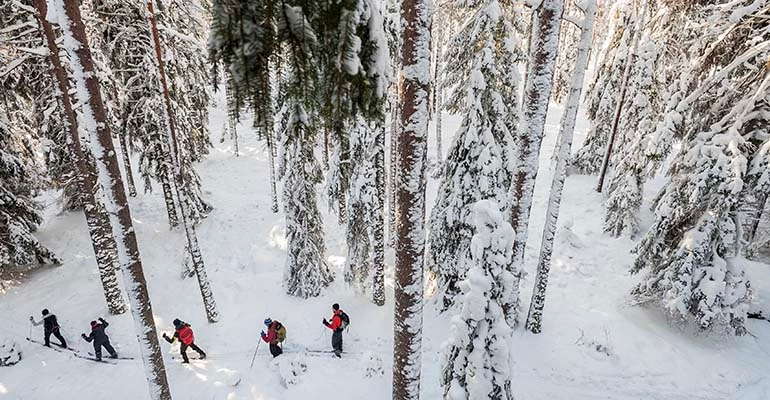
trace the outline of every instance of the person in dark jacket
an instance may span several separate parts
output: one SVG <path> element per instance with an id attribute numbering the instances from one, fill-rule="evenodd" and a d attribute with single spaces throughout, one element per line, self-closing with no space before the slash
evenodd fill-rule
<path id="1" fill-rule="evenodd" d="M 59 346 L 63 348 L 68 348 L 65 340 L 60 333 L 60 330 L 56 316 L 54 314 L 50 313 L 48 309 L 43 309 L 42 312 L 43 317 L 40 322 L 36 322 L 32 315 L 30 318 L 31 323 L 35 326 L 44 325 L 44 345 L 50 348 L 50 336 L 53 334 L 61 343 Z"/>
<path id="2" fill-rule="evenodd" d="M 326 327 L 333 331 L 332 338 L 332 345 L 334 353 L 336 356 L 341 358 L 341 354 L 343 350 L 343 339 L 342 334 L 343 330 L 342 315 L 342 310 L 340 310 L 339 304 L 332 304 L 333 314 L 330 322 L 324 318 L 322 322 Z"/>
<path id="3" fill-rule="evenodd" d="M 103 346 L 111 356 L 111 358 L 118 358 L 118 355 L 114 348 L 110 344 L 109 338 L 104 331 L 110 325 L 103 319 L 99 317 L 98 321 L 91 321 L 91 332 L 88 336 L 84 333 L 80 336 L 88 342 L 93 342 L 95 356 L 98 361 L 101 361 L 102 357 L 101 350 Z"/>
<path id="4" fill-rule="evenodd" d="M 194 343 L 194 334 L 190 325 L 176 318 L 173 322 L 175 328 L 175 332 L 173 336 L 169 338 L 164 332 L 162 336 L 168 343 L 172 343 L 177 339 L 181 342 L 180 351 L 183 359 L 183 363 L 189 363 L 189 360 L 186 351 L 188 347 L 196 351 L 199 355 L 201 360 L 206 358 L 206 353 Z"/>

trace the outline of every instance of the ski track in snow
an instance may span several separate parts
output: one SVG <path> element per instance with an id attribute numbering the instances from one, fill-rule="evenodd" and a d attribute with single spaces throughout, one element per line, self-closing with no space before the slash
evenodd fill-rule
<path id="1" fill-rule="evenodd" d="M 209 359 L 180 365 L 177 346 L 161 342 L 172 392 L 175 399 L 391 399 L 392 353 L 392 250 L 388 249 L 386 278 L 387 302 L 381 309 L 343 285 L 345 231 L 322 205 L 327 204 L 319 185 L 319 202 L 324 212 L 328 257 L 337 279 L 319 298 L 303 300 L 287 296 L 281 286 L 285 255 L 284 216 L 271 213 L 266 147 L 250 133 L 251 120 L 241 123 L 240 158 L 232 155 L 232 143 L 218 144 L 226 112 L 212 109 L 211 124 L 215 147 L 199 168 L 207 198 L 216 208 L 198 229 L 203 255 L 222 316 L 220 323 L 208 325 L 195 278 L 181 279 L 184 242 L 183 231 L 169 231 L 160 188 L 130 200 L 158 329 L 172 334 L 172 320 L 179 317 L 193 325 L 197 343 L 209 354 Z M 627 238 L 611 239 L 602 233 L 601 195 L 594 192 L 595 176 L 569 176 L 566 181 L 541 334 L 531 335 L 518 328 L 513 337 L 513 392 L 519 400 L 643 399 L 647 400 L 712 399 L 758 400 L 770 398 L 770 323 L 750 319 L 747 325 L 753 336 L 737 338 L 696 335 L 668 324 L 659 311 L 629 305 L 627 294 L 638 278 L 629 274 L 634 242 Z M 0 294 L 0 335 L 20 343 L 24 357 L 20 365 L 0 369 L 0 399 L 69 400 L 84 397 L 135 400 L 147 398 L 147 385 L 141 360 L 121 360 L 117 366 L 88 362 L 26 342 L 29 314 L 38 317 L 42 307 L 56 313 L 69 345 L 85 353 L 93 348 L 78 337 L 88 329 L 88 322 L 102 315 L 111 323 L 107 332 L 120 355 L 139 357 L 130 313 L 115 317 L 108 315 L 82 213 L 59 214 L 50 206 L 38 237 L 64 260 L 63 266 L 34 272 L 23 282 Z M 553 105 L 548 119 L 525 259 L 528 275 L 522 281 L 521 294 L 525 310 L 531 293 L 552 170 L 550 161 L 562 108 Z M 440 399 L 439 377 L 442 344 L 447 338 L 449 319 L 437 316 L 427 298 L 423 341 L 422 398 Z M 286 389 L 264 343 L 260 344 L 253 370 L 248 367 L 267 315 L 287 326 L 286 356 L 305 362 L 308 370 Z M 345 334 L 345 357 L 304 356 L 292 349 L 329 349 L 331 332 L 320 324 L 338 301 L 351 317 L 350 331 Z M 757 263 L 748 268 L 762 309 L 770 309 L 770 267 Z M 453 135 L 461 120 L 446 114 L 443 129 L 446 139 Z M 372 363 L 369 354 L 380 358 L 384 372 L 367 378 L 366 370 Z M 574 149 L 578 148 L 588 127 L 582 113 L 578 119 Z M 428 208 L 434 204 L 438 181 L 428 178 Z M 645 188 L 648 200 L 662 184 L 661 177 Z M 643 207 L 642 228 L 650 224 L 651 214 Z M 32 338 L 42 339 L 42 327 L 33 328 Z M 606 346 L 609 355 L 595 350 L 595 345 Z M 54 203 L 50 193 L 43 202 Z"/>

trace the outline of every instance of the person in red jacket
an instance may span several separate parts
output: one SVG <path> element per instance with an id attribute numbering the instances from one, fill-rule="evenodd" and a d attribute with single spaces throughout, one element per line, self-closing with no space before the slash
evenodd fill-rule
<path id="1" fill-rule="evenodd" d="M 260 334 L 263 341 L 269 344 L 270 352 L 274 357 L 281 355 L 283 351 L 279 343 L 283 342 L 286 336 L 286 331 L 282 324 L 278 321 L 274 321 L 270 318 L 266 318 L 263 322 L 267 329 L 267 334 L 262 330 Z"/>
<path id="2" fill-rule="evenodd" d="M 172 343 L 177 339 L 181 342 L 180 351 L 183 359 L 183 363 L 189 363 L 189 360 L 186 351 L 188 347 L 196 351 L 199 355 L 201 360 L 206 358 L 206 353 L 194 343 L 194 334 L 190 325 L 176 318 L 173 322 L 175 329 L 174 337 L 168 337 L 164 332 L 162 336 L 168 343 Z"/>
<path id="3" fill-rule="evenodd" d="M 322 322 L 325 326 L 333 331 L 332 338 L 331 340 L 334 353 L 337 357 L 341 358 L 341 354 L 343 350 L 343 339 L 342 334 L 344 327 L 342 317 L 343 312 L 340 308 L 338 303 L 332 304 L 333 314 L 331 318 L 331 323 L 324 318 Z"/>

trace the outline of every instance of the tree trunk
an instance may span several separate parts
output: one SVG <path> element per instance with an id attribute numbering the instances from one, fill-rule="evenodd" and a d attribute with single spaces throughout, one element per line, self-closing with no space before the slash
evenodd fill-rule
<path id="1" fill-rule="evenodd" d="M 137 192 L 133 177 L 133 173 L 130 155 L 130 139 L 125 127 L 125 122 L 126 118 L 125 115 L 121 119 L 121 132 L 119 133 L 119 137 L 122 157 L 127 185 L 130 197 L 137 197 Z"/>
<path id="2" fill-rule="evenodd" d="M 642 28 L 641 24 L 636 24 L 634 35 L 632 39 L 631 48 L 626 58 L 621 86 L 620 96 L 614 112 L 612 127 L 605 151 L 596 189 L 596 192 L 602 193 L 605 179 L 609 166 L 613 150 L 617 135 L 618 127 L 624 104 L 630 74 L 635 56 L 637 46 Z"/>
<path id="3" fill-rule="evenodd" d="M 170 160 L 175 177 L 171 181 L 172 186 L 175 190 L 181 210 L 180 214 L 187 241 L 187 245 L 198 281 L 208 321 L 212 323 L 219 321 L 219 314 L 207 274 L 194 226 L 189 213 L 190 202 L 185 187 L 184 177 L 181 171 L 181 158 L 177 145 L 174 115 L 167 86 L 163 59 L 156 19 L 154 13 L 152 0 L 147 0 L 148 15 L 152 31 L 158 65 L 166 108 L 166 120 L 168 128 L 166 136 L 171 148 Z"/>
<path id="4" fill-rule="evenodd" d="M 575 125 L 591 43 L 596 7 L 596 0 L 589 0 L 585 5 L 583 25 L 575 63 L 573 81 L 569 90 L 565 109 L 561 123 L 561 128 L 559 134 L 559 153 L 556 158 L 556 165 L 552 180 L 548 206 L 541 244 L 539 261 L 536 274 L 535 283 L 526 324 L 526 328 L 533 333 L 540 333 L 542 328 L 542 318 L 551 259 L 556 231 L 568 160 L 570 156 Z"/>
<path id="5" fill-rule="evenodd" d="M 239 145 L 238 141 L 237 124 L 235 124 L 231 122 L 230 125 L 230 138 L 233 142 L 233 147 L 234 155 L 239 158 Z"/>
<path id="6" fill-rule="evenodd" d="M 271 200 L 271 211 L 274 213 L 278 213 L 279 209 L 278 207 L 276 175 L 275 169 L 276 151 L 276 146 L 274 132 L 272 126 L 272 121 L 266 121 L 264 124 L 264 131 L 267 137 L 268 151 L 268 159 L 270 180 Z"/>
<path id="7" fill-rule="evenodd" d="M 277 156 L 275 132 L 274 131 L 274 122 L 272 112 L 272 107 L 265 107 L 264 113 L 261 117 L 262 128 L 268 147 L 268 158 L 270 179 L 271 199 L 271 210 L 274 214 L 279 212 L 278 204 L 275 164 Z M 264 93 L 269 93 L 271 89 L 269 82 L 269 74 L 266 75 L 261 83 L 262 89 Z"/>
<path id="8" fill-rule="evenodd" d="M 120 268 L 117 263 L 116 252 L 117 245 L 113 236 L 108 215 L 103 205 L 96 197 L 97 177 L 93 163 L 84 153 L 78 137 L 78 124 L 70 99 L 69 82 L 59 56 L 59 50 L 56 44 L 56 37 L 52 26 L 45 18 L 47 11 L 47 5 L 45 0 L 34 0 L 34 5 L 38 11 L 37 17 L 44 33 L 52 66 L 53 77 L 57 84 L 67 124 L 68 138 L 66 142 L 74 164 L 77 170 L 77 184 L 97 264 L 104 295 L 110 313 L 116 315 L 124 313 L 127 308 L 118 285 L 116 271 Z"/>
<path id="9" fill-rule="evenodd" d="M 338 223 L 343 226 L 347 221 L 347 208 L 346 191 L 348 190 L 350 177 L 350 152 L 349 139 L 344 130 L 344 126 L 342 121 L 335 121 L 333 127 L 333 132 L 334 136 L 339 142 L 340 149 L 339 154 L 339 170 L 341 185 L 341 189 L 338 195 Z"/>
<path id="10" fill-rule="evenodd" d="M 398 144 L 399 126 L 398 99 L 400 98 L 399 89 L 396 89 L 397 94 L 391 105 L 391 122 L 389 160 L 390 166 L 389 170 L 388 217 L 388 228 L 389 238 L 388 242 L 391 247 L 395 247 L 396 237 L 396 207 L 398 166 L 397 161 L 398 154 L 397 150 Z"/>
<path id="11" fill-rule="evenodd" d="M 378 129 L 378 133 L 375 141 L 376 145 L 376 152 L 374 162 L 376 191 L 377 195 L 376 202 L 376 209 L 374 210 L 373 233 L 373 277 L 372 281 L 373 285 L 373 301 L 376 305 L 381 306 L 385 304 L 384 271 L 385 231 L 385 223 L 384 210 L 386 193 L 385 182 L 385 130 L 383 125 Z"/>
<path id="12" fill-rule="evenodd" d="M 117 243 L 117 252 L 128 290 L 132 314 L 149 388 L 150 398 L 154 400 L 171 400 L 171 396 L 158 339 L 150 300 L 130 211 L 112 140 L 109 123 L 101 96 L 99 85 L 84 27 L 76 0 L 53 0 L 58 9 L 52 14 L 58 16 L 64 36 L 63 44 L 70 55 L 74 79 L 78 90 L 77 95 L 83 109 L 86 125 L 82 131 L 90 135 L 91 150 L 95 159 L 100 184 L 105 188 L 101 193 L 110 215 L 112 231 Z"/>
<path id="13" fill-rule="evenodd" d="M 510 268 L 516 279 L 513 287 L 518 288 L 523 265 L 524 253 L 528 235 L 527 233 L 536 179 L 539 167 L 539 158 L 554 73 L 554 65 L 558 50 L 558 44 L 563 6 L 563 0 L 543 0 L 533 12 L 530 42 L 530 55 L 524 94 L 523 127 L 518 134 L 510 202 L 510 222 L 515 231 L 512 262 Z M 509 300 L 503 305 L 507 321 L 512 327 L 518 323 L 519 301 L 518 296 Z"/>
<path id="14" fill-rule="evenodd" d="M 322 159 L 323 167 L 323 171 L 327 171 L 329 167 L 328 163 L 329 159 L 329 131 L 328 124 L 324 122 L 323 133 L 323 155 Z"/>
<path id="15" fill-rule="evenodd" d="M 161 185 L 170 228 L 173 229 L 179 225 L 179 220 L 174 192 L 171 184 L 173 179 L 172 172 L 173 167 L 168 160 L 170 156 L 169 151 L 161 142 L 157 142 L 157 152 L 162 155 L 162 159 L 166 161 L 164 164 L 159 167 L 158 175 L 158 179 Z"/>
<path id="16" fill-rule="evenodd" d="M 424 252 L 425 248 L 425 196 L 429 105 L 430 59 L 430 34 L 432 5 L 430 0 L 403 0 L 401 11 L 403 25 L 402 69 L 399 77 L 403 85 L 399 105 L 402 125 L 404 130 L 399 136 L 398 164 L 400 168 L 396 200 L 398 217 L 396 251 L 394 337 L 393 400 L 417 400 L 420 396 L 423 289 Z"/>
<path id="17" fill-rule="evenodd" d="M 434 85 L 432 89 L 432 105 L 434 117 L 436 144 L 436 157 L 435 170 L 432 175 L 437 178 L 442 172 L 442 167 L 444 159 L 442 145 L 442 135 L 441 100 L 441 86 L 439 83 L 439 59 L 441 55 L 439 39 L 442 39 L 440 35 L 440 23 L 433 25 L 433 47 L 432 51 L 433 55 L 433 81 Z"/>

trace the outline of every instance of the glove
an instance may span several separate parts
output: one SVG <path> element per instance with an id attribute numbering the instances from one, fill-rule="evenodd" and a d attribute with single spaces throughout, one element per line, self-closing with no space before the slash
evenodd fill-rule
<path id="1" fill-rule="evenodd" d="M 164 332 L 162 335 L 163 338 L 168 338 L 166 334 Z"/>
<path id="2" fill-rule="evenodd" d="M 34 322 L 34 317 L 32 316 L 30 316 L 29 319 L 31 322 Z"/>
<path id="3" fill-rule="evenodd" d="M 265 337 L 266 335 L 267 334 L 263 331 L 260 332 L 261 337 Z"/>
<path id="4" fill-rule="evenodd" d="M 87 339 L 87 336 L 83 333 L 82 332 L 81 336 L 83 339 Z"/>
<path id="5" fill-rule="evenodd" d="M 105 320 L 104 319 L 100 317 L 100 318 L 97 319 L 101 322 L 105 322 Z"/>
<path id="6" fill-rule="evenodd" d="M 322 322 L 324 324 L 322 325 L 328 326 L 328 321 L 324 318 Z"/>

